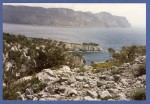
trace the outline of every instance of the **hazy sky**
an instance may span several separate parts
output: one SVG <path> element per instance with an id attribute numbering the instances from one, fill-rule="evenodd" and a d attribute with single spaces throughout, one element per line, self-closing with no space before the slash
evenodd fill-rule
<path id="1" fill-rule="evenodd" d="M 129 21 L 132 25 L 134 27 L 146 27 L 146 4 L 144 3 L 4 3 L 4 5 L 21 5 L 32 6 L 48 8 L 68 8 L 72 9 L 76 11 L 85 11 L 85 12 L 89 11 L 94 13 L 103 12 L 103 11 L 108 12 L 114 15 L 121 16 L 125 16 Z"/>

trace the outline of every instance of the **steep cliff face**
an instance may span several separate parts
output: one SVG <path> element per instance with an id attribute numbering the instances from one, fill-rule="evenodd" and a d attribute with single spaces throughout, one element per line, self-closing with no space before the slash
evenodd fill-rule
<path id="1" fill-rule="evenodd" d="M 63 8 L 50 8 L 46 9 L 41 7 L 36 7 L 20 6 L 16 6 L 4 5 L 3 8 L 3 22 L 7 23 L 26 24 L 39 25 L 58 26 L 72 26 L 77 27 L 75 26 L 88 27 L 130 27 L 131 25 L 125 17 L 115 16 L 109 13 L 105 12 L 101 12 L 96 14 L 89 12 L 74 11 L 74 10 Z"/>
<path id="2" fill-rule="evenodd" d="M 82 51 L 85 52 L 83 51 L 89 52 L 87 51 L 91 52 L 102 51 L 102 48 L 100 46 L 90 45 L 86 45 L 73 43 L 64 43 L 66 44 L 66 48 L 70 51 Z"/>
<path id="3" fill-rule="evenodd" d="M 107 21 L 108 24 L 107 25 L 106 23 L 107 27 L 119 27 L 117 26 L 122 27 L 130 27 L 131 25 L 126 18 L 127 17 L 119 16 L 115 16 L 109 13 L 105 12 L 101 12 L 96 14 L 95 14 L 97 18 L 101 21 L 102 20 Z"/>

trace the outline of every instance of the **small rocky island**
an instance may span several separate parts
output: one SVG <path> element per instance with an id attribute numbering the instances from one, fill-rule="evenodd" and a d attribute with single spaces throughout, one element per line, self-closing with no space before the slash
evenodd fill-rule
<path id="1" fill-rule="evenodd" d="M 124 101 L 133 100 L 146 100 L 146 46 L 125 46 L 118 52 L 111 48 L 107 49 L 110 53 L 110 60 L 106 62 L 93 63 L 90 65 L 84 65 L 82 61 L 83 61 L 82 56 L 69 52 L 64 42 L 59 42 L 52 40 L 33 38 L 28 38 L 24 36 L 20 35 L 14 35 L 7 33 L 3 33 L 4 40 L 3 41 L 3 89 L 3 99 L 6 100 L 94 100 L 99 101 L 103 100 L 107 101 L 126 100 Z M 96 51 L 100 49 L 95 47 L 89 48 L 81 48 L 86 45 L 88 47 L 90 45 L 84 42 L 82 45 L 74 44 L 70 44 L 69 49 L 78 51 L 85 50 Z M 96 47 L 98 46 L 95 44 Z M 78 48 L 71 48 L 76 47 Z"/>

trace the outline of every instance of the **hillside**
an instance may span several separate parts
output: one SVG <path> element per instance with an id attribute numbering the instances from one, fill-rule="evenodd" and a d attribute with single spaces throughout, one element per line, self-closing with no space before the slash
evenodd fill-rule
<path id="1" fill-rule="evenodd" d="M 109 61 L 96 63 L 92 62 L 90 66 L 84 65 L 82 56 L 76 55 L 69 53 L 65 46 L 64 42 L 59 42 L 52 40 L 43 39 L 37 38 L 28 38 L 24 36 L 20 35 L 14 35 L 7 33 L 3 33 L 3 99 L 6 100 L 95 100 L 99 101 L 104 100 L 110 101 L 115 100 L 146 100 L 146 46 L 125 46 L 118 52 L 110 48 L 108 49 L 112 57 Z M 97 45 L 92 43 L 84 43 L 85 46 L 90 44 Z"/>

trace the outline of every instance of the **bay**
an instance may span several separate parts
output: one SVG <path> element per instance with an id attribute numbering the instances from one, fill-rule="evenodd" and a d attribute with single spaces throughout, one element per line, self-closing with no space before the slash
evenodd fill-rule
<path id="1" fill-rule="evenodd" d="M 19 34 L 24 35 L 28 37 L 33 37 L 49 39 L 61 40 L 62 41 L 72 43 L 87 43 L 91 42 L 94 43 L 98 43 L 101 48 L 102 46 L 103 51 L 101 52 L 89 52 L 81 53 L 84 57 L 85 55 L 86 63 L 89 64 L 93 61 L 99 62 L 100 61 L 105 61 L 109 59 L 109 54 L 107 51 L 107 49 L 111 47 L 118 51 L 120 50 L 122 46 L 139 45 L 146 45 L 146 29 L 144 28 L 105 28 L 91 27 L 87 28 L 81 27 L 57 27 L 43 26 L 27 25 L 17 24 L 13 24 L 3 23 L 3 32 L 6 32 L 18 35 Z"/>

